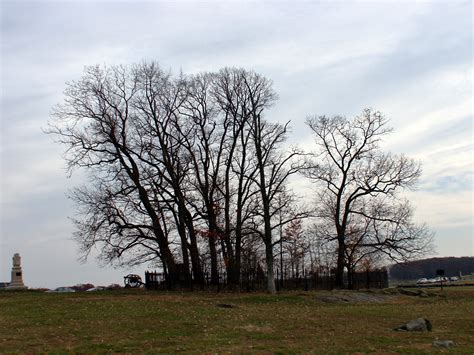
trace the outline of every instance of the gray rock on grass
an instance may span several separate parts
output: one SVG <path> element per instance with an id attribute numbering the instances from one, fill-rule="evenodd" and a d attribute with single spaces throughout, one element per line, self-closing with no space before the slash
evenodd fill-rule
<path id="1" fill-rule="evenodd" d="M 405 289 L 401 288 L 400 290 L 399 288 L 399 293 L 404 295 L 411 296 L 425 297 L 429 297 L 429 295 L 425 290 L 421 289 L 413 290 Z"/>
<path id="2" fill-rule="evenodd" d="M 444 348 L 448 348 L 456 346 L 455 342 L 451 340 L 436 340 L 433 342 L 433 346 L 435 347 Z"/>
<path id="3" fill-rule="evenodd" d="M 432 329 L 432 325 L 430 321 L 426 319 L 422 318 L 419 318 L 412 320 L 407 323 L 394 328 L 394 330 L 399 331 L 431 331 Z"/>

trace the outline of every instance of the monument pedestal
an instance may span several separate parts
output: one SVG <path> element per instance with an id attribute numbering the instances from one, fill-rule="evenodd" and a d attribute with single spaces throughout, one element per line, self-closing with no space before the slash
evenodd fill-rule
<path id="1" fill-rule="evenodd" d="M 23 282 L 22 276 L 21 259 L 20 255 L 17 252 L 13 257 L 13 265 L 11 273 L 11 281 L 8 286 L 7 288 L 10 289 L 25 289 L 29 288 L 25 286 Z"/>

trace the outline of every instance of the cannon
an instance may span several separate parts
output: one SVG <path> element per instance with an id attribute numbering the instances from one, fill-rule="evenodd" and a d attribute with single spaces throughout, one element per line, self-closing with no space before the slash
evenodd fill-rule
<path id="1" fill-rule="evenodd" d="M 137 288 L 144 284 L 140 276 L 135 274 L 129 274 L 125 276 L 124 275 L 124 280 L 125 288 Z"/>

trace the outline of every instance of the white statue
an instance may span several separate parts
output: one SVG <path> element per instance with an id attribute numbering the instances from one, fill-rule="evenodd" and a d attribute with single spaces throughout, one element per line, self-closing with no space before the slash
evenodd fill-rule
<path id="1" fill-rule="evenodd" d="M 19 254 L 20 253 L 15 253 L 12 259 L 13 261 L 13 267 L 20 267 L 21 265 L 21 258 Z"/>

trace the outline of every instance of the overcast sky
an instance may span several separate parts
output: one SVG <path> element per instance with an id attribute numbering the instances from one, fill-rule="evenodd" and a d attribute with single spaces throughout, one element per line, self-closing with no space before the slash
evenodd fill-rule
<path id="1" fill-rule="evenodd" d="M 304 124 L 305 117 L 314 114 L 341 114 L 351 118 L 365 107 L 377 108 L 388 117 L 396 131 L 385 141 L 385 149 L 397 153 L 404 153 L 422 162 L 424 171 L 417 190 L 408 194 L 416 208 L 415 219 L 428 224 L 436 233 L 437 256 L 473 256 L 473 131 L 472 80 L 473 6 L 471 1 L 421 2 L 406 1 L 378 2 L 305 2 L 291 1 L 269 2 L 220 2 L 52 1 L 1 1 L 1 162 L 0 281 L 10 281 L 11 258 L 15 252 L 21 253 L 25 283 L 31 287 L 54 287 L 86 282 L 97 284 L 123 283 L 122 276 L 130 272 L 142 274 L 145 268 L 124 269 L 101 268 L 93 258 L 85 265 L 78 263 L 77 247 L 71 239 L 72 225 L 68 218 L 74 214 L 74 208 L 64 194 L 81 181 L 79 174 L 67 179 L 61 148 L 41 131 L 46 127 L 52 106 L 61 101 L 66 82 L 80 77 L 85 65 L 134 63 L 144 60 L 157 60 L 163 68 L 191 73 L 231 66 L 252 69 L 272 79 L 280 98 L 266 118 L 277 121 L 291 120 L 292 132 L 291 141 L 311 147 L 311 138 Z"/>

